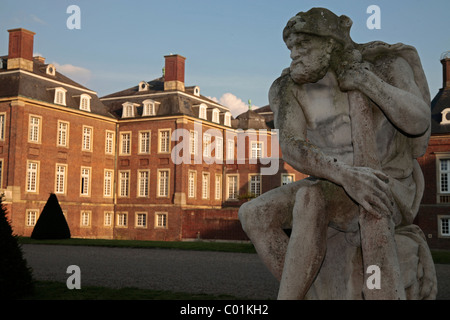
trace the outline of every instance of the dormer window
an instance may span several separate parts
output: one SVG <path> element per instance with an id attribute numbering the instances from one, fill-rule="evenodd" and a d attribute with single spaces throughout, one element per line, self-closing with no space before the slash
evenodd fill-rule
<path id="1" fill-rule="evenodd" d="M 224 125 L 227 126 L 231 126 L 231 114 L 230 112 L 226 112 L 224 116 Z"/>
<path id="2" fill-rule="evenodd" d="M 46 74 L 53 76 L 55 76 L 56 69 L 54 65 L 53 64 L 49 64 L 48 66 L 47 64 L 46 70 Z"/>
<path id="3" fill-rule="evenodd" d="M 450 108 L 448 108 L 444 109 L 441 113 L 442 113 L 442 119 L 440 124 L 442 125 L 446 124 L 450 124 Z"/>
<path id="4" fill-rule="evenodd" d="M 91 97 L 90 96 L 86 94 L 82 94 L 80 97 L 80 107 L 79 105 L 80 110 L 86 111 L 90 112 L 91 111 L 90 107 L 90 103 Z"/>
<path id="5" fill-rule="evenodd" d="M 156 103 L 154 100 L 148 99 L 149 100 L 145 100 L 141 103 L 143 103 L 143 112 L 142 116 L 155 116 L 156 114 Z"/>
<path id="6" fill-rule="evenodd" d="M 207 106 L 203 104 L 202 103 L 199 107 L 199 118 L 202 119 L 207 120 Z"/>
<path id="7" fill-rule="evenodd" d="M 213 108 L 212 115 L 212 122 L 218 123 L 220 122 L 219 117 L 220 112 L 219 111 L 216 107 L 214 110 Z"/>
<path id="8" fill-rule="evenodd" d="M 136 111 L 135 113 L 136 106 L 138 106 L 139 105 L 134 103 L 128 102 L 127 102 L 123 104 L 122 118 L 130 118 L 135 117 Z"/>
<path id="9" fill-rule="evenodd" d="M 149 84 L 147 82 L 143 81 L 142 80 L 139 84 L 138 88 L 139 92 L 144 91 L 148 91 L 149 89 Z"/>
<path id="10" fill-rule="evenodd" d="M 66 94 L 67 90 L 61 87 L 57 87 L 59 88 L 55 88 L 55 92 L 54 101 L 55 104 L 64 105 L 65 107 L 66 103 Z"/>
<path id="11" fill-rule="evenodd" d="M 200 88 L 197 86 L 195 86 L 194 89 L 194 95 L 196 96 L 200 96 Z"/>

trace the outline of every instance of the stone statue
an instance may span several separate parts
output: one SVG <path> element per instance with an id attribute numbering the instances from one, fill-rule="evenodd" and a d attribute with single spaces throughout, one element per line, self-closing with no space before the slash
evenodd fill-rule
<path id="1" fill-rule="evenodd" d="M 337 16 L 325 8 L 313 8 L 307 12 L 301 12 L 289 20 L 283 32 L 283 38 L 291 54 L 292 63 L 273 84 L 269 93 L 270 106 L 274 113 L 275 126 L 278 130 L 283 159 L 296 169 L 311 176 L 263 194 L 240 207 L 239 215 L 242 225 L 264 263 L 280 282 L 278 299 L 436 299 L 437 283 L 433 261 L 422 231 L 412 223 L 418 211 L 424 188 L 423 175 L 416 159 L 425 153 L 430 135 L 430 96 L 426 79 L 416 49 L 402 44 L 390 45 L 380 42 L 357 44 L 350 39 L 351 20 L 345 16 Z M 379 270 L 379 286 L 369 285 L 372 270 Z M 289 237 L 285 229 L 292 229 Z"/>

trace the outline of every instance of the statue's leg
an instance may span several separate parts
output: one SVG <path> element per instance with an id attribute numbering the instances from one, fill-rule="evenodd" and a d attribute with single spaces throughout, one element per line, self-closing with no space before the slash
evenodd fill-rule
<path id="1" fill-rule="evenodd" d="M 319 185 L 302 187 L 297 193 L 296 200 L 293 212 L 293 224 L 292 231 L 286 255 L 284 267 L 278 297 L 281 300 L 294 300 L 303 299 L 310 287 L 316 275 L 325 256 L 328 221 L 325 209 L 325 202 Z"/>
<path id="2" fill-rule="evenodd" d="M 344 232 L 356 232 L 358 228 L 358 206 L 348 197 L 343 188 L 327 181 L 319 180 L 299 189 L 296 195 L 293 213 L 292 232 L 287 250 L 278 299 L 283 300 L 294 300 L 303 299 L 310 288 L 318 273 L 326 253 L 327 233 L 329 225 Z"/>
<path id="3" fill-rule="evenodd" d="M 282 273 L 285 255 L 289 238 L 283 230 L 284 227 L 291 224 L 292 218 L 292 211 L 295 199 L 295 194 L 299 187 L 305 183 L 305 179 L 277 188 L 265 193 L 254 199 L 242 205 L 239 210 L 239 218 L 243 228 L 247 235 L 251 240 L 259 256 L 270 271 L 280 281 Z"/>

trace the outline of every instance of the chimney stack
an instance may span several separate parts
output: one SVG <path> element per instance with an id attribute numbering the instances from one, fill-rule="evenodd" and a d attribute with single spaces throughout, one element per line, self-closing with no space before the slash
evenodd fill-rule
<path id="1" fill-rule="evenodd" d="M 450 89 L 450 56 L 448 57 L 445 56 L 441 61 L 441 62 L 443 65 L 443 89 Z"/>
<path id="2" fill-rule="evenodd" d="M 185 62 L 186 58 L 180 55 L 171 55 L 165 56 L 165 63 L 164 86 L 164 90 L 167 91 L 174 90 L 185 91 Z"/>
<path id="3" fill-rule="evenodd" d="M 34 37 L 35 33 L 28 30 L 21 28 L 8 30 L 9 34 L 9 45 L 8 58 L 7 69 L 23 69 L 29 71 L 33 71 L 33 45 Z"/>

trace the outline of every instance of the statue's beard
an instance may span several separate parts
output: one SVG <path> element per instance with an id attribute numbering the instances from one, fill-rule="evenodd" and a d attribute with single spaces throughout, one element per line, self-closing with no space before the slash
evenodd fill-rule
<path id="1" fill-rule="evenodd" d="M 290 66 L 290 73 L 291 77 L 297 84 L 314 83 L 318 81 L 323 78 L 326 74 L 329 68 L 329 64 L 327 63 L 313 62 L 315 63 L 306 63 L 302 60 L 293 60 Z"/>

